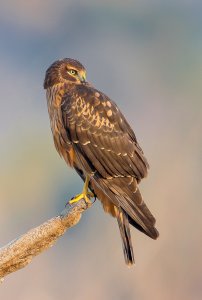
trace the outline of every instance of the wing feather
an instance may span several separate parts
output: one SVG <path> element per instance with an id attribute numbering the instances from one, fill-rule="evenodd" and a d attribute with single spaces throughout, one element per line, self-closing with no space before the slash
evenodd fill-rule
<path id="1" fill-rule="evenodd" d="M 62 109 L 63 117 L 65 125 L 69 134 L 70 139 L 73 143 L 77 152 L 82 152 L 92 163 L 97 171 L 104 177 L 112 176 L 113 174 L 116 176 L 132 176 L 136 178 L 138 182 L 147 175 L 148 164 L 140 147 L 137 142 L 135 135 L 133 131 L 120 111 L 114 102 L 110 101 L 108 97 L 99 92 L 100 97 L 95 97 L 96 90 L 90 87 L 80 86 L 76 92 L 70 95 L 66 94 L 63 96 Z"/>
<path id="2" fill-rule="evenodd" d="M 98 185 L 114 205 L 123 208 L 129 216 L 129 222 L 153 238 L 157 238 L 157 232 L 154 226 L 155 222 L 154 218 L 145 204 L 137 187 L 138 182 L 147 175 L 147 171 L 149 166 L 141 148 L 138 143 L 135 134 L 118 108 L 108 97 L 92 88 L 83 86 L 79 87 L 72 95 L 65 94 L 63 97 L 62 110 L 64 124 L 75 151 L 86 170 L 91 170 L 95 175 L 93 178 L 93 189 L 96 189 Z M 95 95 L 99 93 L 99 98 Z"/>

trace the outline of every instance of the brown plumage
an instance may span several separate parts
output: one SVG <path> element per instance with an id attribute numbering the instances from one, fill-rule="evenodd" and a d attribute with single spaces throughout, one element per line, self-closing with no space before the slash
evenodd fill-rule
<path id="1" fill-rule="evenodd" d="M 158 236 L 158 232 L 155 227 L 155 219 L 145 204 L 141 196 L 138 185 L 143 177 L 147 176 L 148 163 L 137 141 L 135 134 L 115 103 L 104 94 L 93 87 L 85 81 L 85 69 L 80 62 L 67 58 L 55 62 L 48 68 L 45 78 L 44 87 L 47 91 L 47 100 L 52 132 L 56 148 L 59 153 L 65 160 L 68 165 L 73 166 L 84 181 L 87 175 L 90 177 L 89 187 L 96 195 L 101 202 L 105 211 L 116 217 L 118 222 L 122 239 L 124 254 L 126 262 L 129 266 L 134 263 L 134 259 L 129 226 L 129 223 L 155 240 Z"/>

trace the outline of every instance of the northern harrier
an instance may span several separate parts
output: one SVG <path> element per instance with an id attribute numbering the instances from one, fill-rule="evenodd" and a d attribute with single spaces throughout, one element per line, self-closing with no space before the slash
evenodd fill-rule
<path id="1" fill-rule="evenodd" d="M 154 239 L 158 238 L 158 232 L 155 227 L 155 219 L 147 207 L 143 200 L 139 190 L 138 185 L 143 177 L 147 176 L 148 163 L 132 129 L 116 104 L 103 93 L 93 87 L 86 80 L 86 71 L 82 64 L 78 61 L 70 58 L 66 58 L 55 62 L 47 69 L 44 83 L 44 87 L 47 91 L 47 100 L 52 132 L 56 149 L 69 166 L 73 167 L 85 182 L 83 190 L 81 194 L 71 201 L 74 202 L 82 198 L 89 202 L 93 192 L 102 203 L 104 210 L 117 219 L 120 230 L 126 264 L 130 265 L 134 263 L 134 258 L 129 225 L 130 224 L 150 237 Z"/>

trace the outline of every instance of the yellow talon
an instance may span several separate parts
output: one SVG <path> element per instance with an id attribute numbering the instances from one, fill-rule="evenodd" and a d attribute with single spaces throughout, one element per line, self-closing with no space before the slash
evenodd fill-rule
<path id="1" fill-rule="evenodd" d="M 71 204 L 75 203 L 82 199 L 83 199 L 87 202 L 85 203 L 91 203 L 90 198 L 95 196 L 94 195 L 93 193 L 88 191 L 89 180 L 89 176 L 87 174 L 83 189 L 82 193 L 77 195 L 72 199 L 68 202 Z"/>
<path id="2" fill-rule="evenodd" d="M 91 203 L 90 199 L 91 198 L 87 196 L 90 194 L 87 195 L 82 193 L 77 195 L 76 196 L 68 202 L 71 204 L 75 203 L 82 199 L 84 199 L 87 203 Z"/>
<path id="3" fill-rule="evenodd" d="M 82 199 L 83 197 L 84 199 L 84 195 L 83 194 L 79 194 L 77 195 L 72 199 L 69 201 L 70 204 L 75 203 Z"/>

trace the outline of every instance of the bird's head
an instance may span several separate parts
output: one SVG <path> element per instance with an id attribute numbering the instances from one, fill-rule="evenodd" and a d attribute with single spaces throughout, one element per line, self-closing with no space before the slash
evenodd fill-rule
<path id="1" fill-rule="evenodd" d="M 47 69 L 44 82 L 44 88 L 46 89 L 55 85 L 55 84 L 62 83 L 66 83 L 64 82 L 70 83 L 81 84 L 86 82 L 86 71 L 84 67 L 79 61 L 72 59 L 68 58 L 64 58 L 64 59 L 56 61 Z"/>

